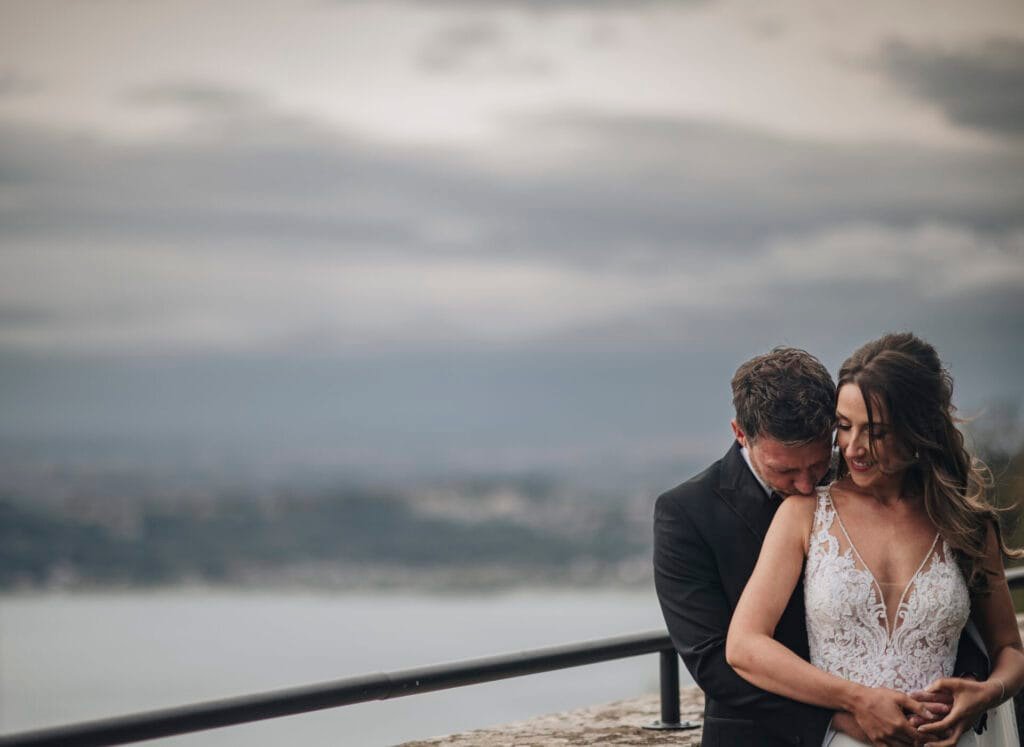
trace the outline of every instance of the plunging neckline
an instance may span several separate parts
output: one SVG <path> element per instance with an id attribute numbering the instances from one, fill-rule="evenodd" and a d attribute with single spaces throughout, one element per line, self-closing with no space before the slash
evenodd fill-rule
<path id="1" fill-rule="evenodd" d="M 891 622 L 885 595 L 875 575 L 860 553 L 847 530 L 833 498 L 830 485 L 827 496 L 833 512 L 844 535 L 852 551 L 869 577 L 877 593 L 885 615 L 885 628 L 887 640 L 891 640 L 895 632 L 897 617 L 906 597 L 907 593 L 931 557 L 940 538 L 940 533 L 936 532 L 935 537 L 917 568 L 905 585 L 900 596 Z"/>
<path id="2" fill-rule="evenodd" d="M 936 539 L 923 563 L 911 575 L 900 596 L 900 606 L 896 608 L 898 584 L 890 586 L 891 595 L 887 601 L 872 573 L 845 538 L 826 487 L 819 492 L 804 574 L 804 593 L 810 662 L 824 671 L 868 687 L 886 687 L 906 693 L 925 689 L 930 683 L 954 673 L 958 641 L 970 614 L 970 598 L 966 584 L 947 540 Z M 886 552 L 880 552 L 879 561 L 888 570 L 914 569 L 908 562 L 895 569 Z M 917 541 L 923 541 L 927 526 L 919 514 Z M 881 550 L 891 549 L 891 545 L 879 545 Z M 894 613 L 890 629 L 888 612 Z M 869 531 L 873 525 L 870 521 L 864 525 Z"/>

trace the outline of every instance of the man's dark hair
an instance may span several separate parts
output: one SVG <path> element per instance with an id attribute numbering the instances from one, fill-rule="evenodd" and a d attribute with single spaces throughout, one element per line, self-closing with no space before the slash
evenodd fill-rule
<path id="1" fill-rule="evenodd" d="M 801 445 L 831 436 L 835 420 L 836 386 L 826 368 L 813 356 L 803 350 L 789 347 L 776 347 L 771 352 L 754 358 L 742 364 L 737 370 L 731 382 L 736 419 L 739 426 L 752 441 L 766 435 L 787 445 Z"/>

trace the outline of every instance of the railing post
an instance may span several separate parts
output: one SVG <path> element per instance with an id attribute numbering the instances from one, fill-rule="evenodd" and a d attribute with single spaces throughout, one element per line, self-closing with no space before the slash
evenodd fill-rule
<path id="1" fill-rule="evenodd" d="M 659 652 L 660 662 L 661 719 L 663 724 L 678 724 L 680 719 L 679 696 L 679 685 L 678 658 L 675 650 Z"/>
<path id="2" fill-rule="evenodd" d="M 699 724 L 690 721 L 680 722 L 680 701 L 678 655 L 674 649 L 668 649 L 659 651 L 660 688 L 661 694 L 661 720 L 645 727 L 649 729 L 666 730 L 683 730 L 699 728 Z"/>

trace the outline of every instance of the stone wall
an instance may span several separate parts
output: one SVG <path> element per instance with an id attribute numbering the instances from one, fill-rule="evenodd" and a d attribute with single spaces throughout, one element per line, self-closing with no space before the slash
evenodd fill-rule
<path id="1" fill-rule="evenodd" d="M 657 722 L 660 716 L 660 697 L 655 694 L 598 706 L 544 716 L 510 724 L 425 740 L 406 743 L 403 747 L 542 747 L 578 745 L 673 745 L 677 747 L 700 745 L 701 728 L 684 731 L 658 731 L 643 729 L 645 725 Z M 703 693 L 698 687 L 681 688 L 681 721 L 691 720 L 699 725 L 703 708 Z"/>

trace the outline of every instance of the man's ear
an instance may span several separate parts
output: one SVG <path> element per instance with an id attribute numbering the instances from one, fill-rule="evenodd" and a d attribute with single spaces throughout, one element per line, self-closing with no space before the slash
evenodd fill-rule
<path id="1" fill-rule="evenodd" d="M 730 424 L 736 439 L 742 447 L 747 447 L 747 437 L 735 419 L 732 419 Z"/>

